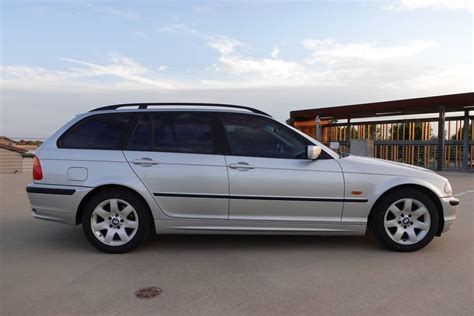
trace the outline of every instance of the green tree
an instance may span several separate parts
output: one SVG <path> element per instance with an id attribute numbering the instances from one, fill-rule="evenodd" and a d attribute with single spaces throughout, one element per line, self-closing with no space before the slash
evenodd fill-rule
<path id="1" fill-rule="evenodd" d="M 395 124 L 391 127 L 389 128 L 390 138 L 393 139 L 405 140 L 409 140 L 409 124 L 405 122 L 405 135 L 403 135 L 403 124 Z M 424 122 L 415 122 L 415 133 L 414 140 L 422 140 L 422 123 Z M 432 127 L 430 124 L 430 128 L 429 132 L 430 136 L 429 138 L 431 138 L 432 131 Z"/>
<path id="2" fill-rule="evenodd" d="M 460 127 L 451 138 L 451 140 L 456 140 L 456 137 L 458 140 L 462 140 L 462 137 L 461 137 L 463 130 L 463 126 L 460 126 Z M 472 122 L 469 126 L 468 131 L 468 139 L 472 139 Z"/>

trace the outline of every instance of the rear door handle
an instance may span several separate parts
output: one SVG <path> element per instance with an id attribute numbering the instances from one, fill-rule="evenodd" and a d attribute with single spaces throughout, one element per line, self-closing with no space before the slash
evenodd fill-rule
<path id="1" fill-rule="evenodd" d="M 136 159 L 132 160 L 132 163 L 135 164 L 144 166 L 148 166 L 160 164 L 158 163 L 160 162 L 152 160 L 151 158 L 146 158 L 146 157 L 144 158 Z"/>
<path id="2" fill-rule="evenodd" d="M 248 164 L 248 163 L 243 162 L 239 162 L 237 163 L 230 163 L 229 166 L 230 168 L 235 169 L 246 169 L 246 170 L 250 169 L 254 169 L 255 167 Z"/>

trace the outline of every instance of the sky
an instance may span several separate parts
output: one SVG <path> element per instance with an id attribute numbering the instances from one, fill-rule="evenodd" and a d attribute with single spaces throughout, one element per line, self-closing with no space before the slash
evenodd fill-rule
<path id="1" fill-rule="evenodd" d="M 212 102 L 242 104 L 256 107 L 283 121 L 287 120 L 290 110 L 474 91 L 473 36 L 474 0 L 312 1 L 273 1 L 267 0 L 245 1 L 83 1 L 1 0 L 1 47 L 0 74 L 1 83 L 0 134 L 20 138 L 46 138 L 77 114 L 108 104 L 135 102 Z"/>

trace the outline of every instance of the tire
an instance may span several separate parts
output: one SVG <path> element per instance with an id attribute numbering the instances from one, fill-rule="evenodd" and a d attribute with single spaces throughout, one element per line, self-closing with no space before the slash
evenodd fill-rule
<path id="1" fill-rule="evenodd" d="M 126 253 L 136 248 L 147 238 L 150 233 L 153 221 L 147 204 L 139 197 L 135 193 L 123 188 L 118 188 L 114 189 L 104 189 L 91 198 L 86 205 L 84 211 L 82 220 L 84 233 L 89 242 L 96 248 L 101 251 L 108 253 Z"/>
<path id="2" fill-rule="evenodd" d="M 439 216 L 436 205 L 426 194 L 419 190 L 414 189 L 403 188 L 389 193 L 385 196 L 377 203 L 369 220 L 369 224 L 375 238 L 387 249 L 402 252 L 412 252 L 423 248 L 432 240 L 438 230 L 439 224 Z"/>

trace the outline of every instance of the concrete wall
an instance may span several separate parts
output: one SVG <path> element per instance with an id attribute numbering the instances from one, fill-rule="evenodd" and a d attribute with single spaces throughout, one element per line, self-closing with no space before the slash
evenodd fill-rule
<path id="1" fill-rule="evenodd" d="M 22 165 L 23 167 L 23 173 L 32 173 L 33 167 L 33 157 L 23 157 Z"/>
<path id="2" fill-rule="evenodd" d="M 23 168 L 23 158 L 21 153 L 19 153 L 2 148 L 0 148 L 0 174 L 9 173 L 22 172 Z"/>

